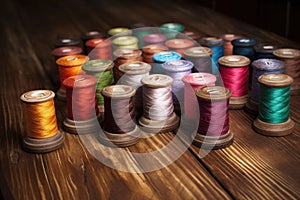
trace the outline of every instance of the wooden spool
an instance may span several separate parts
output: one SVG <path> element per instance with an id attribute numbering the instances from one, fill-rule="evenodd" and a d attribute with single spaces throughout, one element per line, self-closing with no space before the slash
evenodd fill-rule
<path id="1" fill-rule="evenodd" d="M 30 137 L 27 135 L 24 136 L 23 141 L 23 146 L 24 150 L 35 153 L 44 153 L 53 151 L 59 149 L 63 144 L 64 140 L 64 136 L 59 130 L 56 134 L 50 137 L 46 138 L 36 138 Z M 53 91 L 47 90 L 33 90 L 35 91 L 30 91 L 25 93 L 21 95 L 20 99 L 26 104 L 35 104 L 53 100 L 55 95 Z"/>
<path id="2" fill-rule="evenodd" d="M 255 131 L 261 134 L 268 136 L 284 136 L 292 133 L 295 125 L 294 121 L 292 119 L 288 118 L 289 119 L 285 122 L 277 124 L 268 123 L 263 121 L 257 117 L 253 123 L 253 127 Z M 268 87 L 272 87 L 279 88 L 288 86 L 292 84 L 293 80 L 291 77 L 285 74 L 268 74 L 260 76 L 258 80 L 260 84 L 262 84 Z"/>
<path id="3" fill-rule="evenodd" d="M 139 137 L 141 133 L 141 131 L 137 125 L 136 125 L 134 129 L 129 132 L 120 134 L 108 132 L 107 130 L 103 130 L 103 133 L 100 132 L 99 137 L 101 138 L 99 138 L 104 144 L 108 145 L 112 143 L 118 146 L 119 147 L 126 147 L 131 146 L 135 144 L 139 141 Z M 136 92 L 136 90 L 130 86 L 124 85 L 113 85 L 105 87 L 102 91 L 102 95 L 108 98 L 115 99 L 115 100 L 120 99 L 125 99 L 130 98 L 134 96 Z M 105 120 L 105 115 L 104 117 L 104 122 Z"/>
<path id="4" fill-rule="evenodd" d="M 168 118 L 164 120 L 155 120 L 149 119 L 143 115 L 139 120 L 139 124 L 141 125 L 142 130 L 149 133 L 168 132 L 172 131 L 178 128 L 179 124 L 179 117 L 173 112 L 171 116 Z M 171 87 L 173 80 L 171 77 L 165 75 L 159 74 L 154 74 L 146 77 L 142 79 L 143 87 L 143 92 L 148 88 L 146 87 L 154 88 L 158 88 Z"/>
<path id="5" fill-rule="evenodd" d="M 233 142 L 233 138 L 234 138 L 233 134 L 229 129 L 227 133 L 223 135 L 217 136 L 211 136 L 203 135 L 199 133 L 197 133 L 193 141 L 193 144 L 199 147 L 207 149 L 218 149 L 223 148 L 228 146 Z M 229 89 L 219 86 L 208 86 L 197 89 L 195 93 L 198 99 L 202 100 L 203 101 L 213 102 L 222 101 L 228 101 L 228 100 L 231 96 L 231 92 Z"/>
<path id="6" fill-rule="evenodd" d="M 231 55 L 227 56 L 224 56 L 222 57 L 218 60 L 219 64 L 225 67 L 233 68 L 246 67 L 250 64 L 250 59 L 244 56 L 236 55 Z M 229 108 L 232 109 L 242 109 L 247 102 L 248 100 L 248 94 L 243 96 L 237 97 L 233 97 L 231 96 L 229 103 Z M 224 83 L 225 88 L 226 87 L 226 83 Z M 222 74 L 221 75 L 222 77 Z"/>

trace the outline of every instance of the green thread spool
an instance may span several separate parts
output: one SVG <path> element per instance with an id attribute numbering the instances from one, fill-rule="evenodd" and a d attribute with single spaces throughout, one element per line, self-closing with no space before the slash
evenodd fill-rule
<path id="1" fill-rule="evenodd" d="M 102 89 L 107 86 L 112 85 L 114 82 L 113 73 L 112 68 L 114 67 L 114 63 L 110 60 L 93 60 L 86 62 L 82 67 L 82 68 L 86 73 L 87 75 L 91 75 L 96 77 L 98 81 L 97 84 L 96 89 L 96 93 L 99 110 L 102 114 L 104 111 L 104 99 L 101 93 Z"/>
<path id="2" fill-rule="evenodd" d="M 259 114 L 253 124 L 254 130 L 261 134 L 269 136 L 284 136 L 292 133 L 295 123 L 291 120 L 289 116 L 290 110 L 289 101 L 290 103 L 290 86 L 294 80 L 291 77 L 285 74 L 266 74 L 259 77 L 258 80 L 260 84 L 260 88 L 259 90 L 260 94 L 259 109 Z"/>

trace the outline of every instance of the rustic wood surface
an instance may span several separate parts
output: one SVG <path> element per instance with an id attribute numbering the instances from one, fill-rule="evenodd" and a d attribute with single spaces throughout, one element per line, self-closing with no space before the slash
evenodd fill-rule
<path id="1" fill-rule="evenodd" d="M 300 45 L 274 34 L 264 31 L 198 6 L 189 4 L 184 1 L 129 1 L 115 0 L 105 1 L 89 0 L 85 1 L 69 0 L 34 1 L 30 0 L 3 0 L 0 7 L 0 39 L 1 43 L 0 54 L 2 72 L 0 74 L 1 87 L 0 124 L 0 192 L 0 198 L 9 199 L 300 199 L 300 96 L 293 96 L 291 100 L 291 118 L 296 122 L 295 131 L 289 136 L 277 138 L 263 136 L 254 132 L 251 127 L 254 117 L 241 110 L 230 112 L 230 127 L 235 136 L 233 145 L 225 149 L 212 151 L 202 158 L 197 147 L 191 146 L 174 162 L 164 168 L 146 173 L 132 173 L 115 170 L 101 163 L 89 153 L 78 136 L 66 134 L 65 144 L 61 149 L 47 154 L 31 154 L 23 151 L 21 147 L 22 137 L 25 133 L 24 115 L 19 96 L 24 92 L 35 89 L 49 89 L 56 91 L 59 86 L 57 68 L 51 53 L 55 39 L 59 36 L 69 36 L 78 37 L 84 32 L 94 28 L 106 31 L 113 26 L 129 26 L 137 22 L 149 23 L 157 26 L 166 22 L 178 22 L 184 24 L 187 29 L 197 31 L 204 35 L 218 36 L 224 33 L 233 33 L 256 38 L 262 42 L 269 42 L 278 46 L 300 48 Z M 174 139 L 174 134 L 168 133 L 154 136 L 143 140 L 136 145 L 125 149 L 125 155 L 108 161 L 116 166 L 125 164 L 141 169 L 148 168 L 133 157 L 129 152 L 144 153 L 161 149 Z M 57 100 L 56 105 L 59 127 L 65 116 L 65 104 Z M 101 155 L 101 151 L 110 152 L 95 145 L 94 151 Z M 177 141 L 178 148 L 185 148 L 185 142 Z M 171 158 L 167 153 L 160 156 L 165 160 Z M 93 140 L 95 136 L 87 136 L 86 140 Z"/>

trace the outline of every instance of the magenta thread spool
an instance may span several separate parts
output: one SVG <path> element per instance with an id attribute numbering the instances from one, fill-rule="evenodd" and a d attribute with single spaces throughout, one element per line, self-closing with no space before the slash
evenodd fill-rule
<path id="1" fill-rule="evenodd" d="M 185 75 L 190 74 L 193 67 L 193 63 L 189 61 L 185 60 L 175 60 L 171 61 L 168 61 L 162 64 L 163 69 L 166 75 L 167 75 L 173 78 L 172 88 L 173 96 L 174 109 L 177 114 L 180 114 L 180 103 L 182 106 L 184 91 L 183 93 L 184 85 L 182 79 Z"/>
<path id="2" fill-rule="evenodd" d="M 156 33 L 150 33 L 152 34 L 148 34 L 142 37 L 142 42 L 143 40 L 145 47 L 146 45 L 155 44 L 159 44 L 163 45 L 167 38 L 164 34 Z"/>

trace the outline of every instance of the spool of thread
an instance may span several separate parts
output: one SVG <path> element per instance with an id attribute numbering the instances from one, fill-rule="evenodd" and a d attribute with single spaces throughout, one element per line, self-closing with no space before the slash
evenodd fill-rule
<path id="1" fill-rule="evenodd" d="M 132 31 L 125 27 L 113 27 L 115 28 L 111 28 L 108 32 L 108 34 L 110 37 L 113 36 L 117 35 L 118 36 L 128 36 L 132 35 Z"/>
<path id="2" fill-rule="evenodd" d="M 100 59 L 108 60 L 112 60 L 112 50 L 111 43 L 110 39 L 102 38 L 95 38 L 97 39 L 93 39 L 89 40 L 85 43 L 86 49 L 88 55 L 91 60 Z"/>
<path id="3" fill-rule="evenodd" d="M 168 61 L 162 64 L 163 69 L 165 74 L 171 77 L 172 77 L 173 81 L 171 87 L 172 89 L 174 109 L 178 116 L 181 112 L 180 104 L 181 105 L 183 105 L 184 91 L 184 82 L 182 81 L 183 77 L 191 73 L 193 67 L 193 63 L 189 61 L 185 60 L 174 60 L 172 61 Z"/>
<path id="4" fill-rule="evenodd" d="M 191 61 L 194 65 L 194 71 L 199 72 L 203 72 L 212 73 L 212 60 L 211 56 L 213 53 L 213 52 L 210 48 L 206 47 L 191 47 L 193 48 L 186 49 L 184 52 L 184 58 L 187 60 Z"/>
<path id="5" fill-rule="evenodd" d="M 233 139 L 233 134 L 230 130 L 229 123 L 229 100 L 231 93 L 229 89 L 219 86 L 207 86 L 196 90 L 196 94 L 198 101 L 200 116 L 198 130 L 195 138 L 194 139 L 193 144 L 197 146 L 202 148 L 213 149 L 218 149 L 226 147 L 232 143 Z"/>
<path id="6" fill-rule="evenodd" d="M 199 41 L 200 39 L 204 37 L 204 35 L 198 32 L 187 30 L 183 31 L 182 33 L 178 33 L 176 37 L 177 38 L 190 39 L 195 41 Z"/>
<path id="7" fill-rule="evenodd" d="M 23 103 L 26 125 L 26 134 L 23 139 L 23 146 L 24 150 L 35 153 L 44 153 L 56 150 L 60 148 L 63 144 L 64 140 L 64 136 L 58 129 L 56 116 L 54 103 L 54 99 L 55 93 L 49 90 L 34 90 L 22 94 L 20 98 Z"/>
<path id="8" fill-rule="evenodd" d="M 289 115 L 290 111 L 290 86 L 293 81 L 291 77 L 285 74 L 266 74 L 261 76 L 260 76 L 258 80 L 260 84 L 260 96 L 259 113 L 258 117 L 254 120 L 253 125 L 254 130 L 259 133 L 268 136 L 284 136 L 292 133 L 295 125 L 294 121 L 290 119 Z"/>
<path id="9" fill-rule="evenodd" d="M 74 76 L 78 74 L 82 73 L 81 68 L 82 65 L 90 59 L 87 56 L 83 55 L 73 55 L 69 56 L 66 56 L 62 57 L 55 61 L 58 66 L 59 73 L 60 79 L 61 88 L 56 92 L 58 99 L 62 100 L 66 100 L 66 89 L 63 84 L 63 81 L 67 78 L 71 76 Z"/>
<path id="10" fill-rule="evenodd" d="M 169 49 L 163 45 L 157 44 L 150 44 L 152 45 L 147 45 L 142 48 L 142 51 L 143 61 L 152 65 L 153 61 L 152 56 L 156 53 L 164 51 L 166 51 Z"/>
<path id="11" fill-rule="evenodd" d="M 112 40 L 113 45 L 113 49 L 115 50 L 120 49 L 138 49 L 138 39 L 136 37 L 132 36 L 121 36 L 119 37 L 118 37 Z"/>
<path id="12" fill-rule="evenodd" d="M 180 60 L 181 59 L 181 55 L 176 52 L 170 51 L 162 51 L 164 52 L 159 52 L 154 54 L 152 57 L 152 58 L 154 62 L 152 66 L 152 68 L 150 74 L 163 74 L 164 72 L 163 67 L 162 69 L 162 64 L 168 61 L 176 60 Z"/>
<path id="13" fill-rule="evenodd" d="M 121 77 L 122 76 L 122 72 L 119 70 L 119 66 L 125 63 L 136 61 L 141 61 L 143 60 L 142 55 L 142 51 L 137 49 L 133 50 L 134 49 L 118 49 L 113 52 L 115 58 L 114 63 L 115 63 L 115 67 L 113 68 L 114 76 L 115 83 L 117 83 Z"/>
<path id="14" fill-rule="evenodd" d="M 130 86 L 124 85 L 114 85 L 105 87 L 102 91 L 102 95 L 104 96 L 105 106 L 104 120 L 101 124 L 104 134 L 100 134 L 100 137 L 103 142 L 108 144 L 110 142 L 120 147 L 125 147 L 133 145 L 137 143 L 141 132 L 136 123 L 135 116 L 134 102 L 133 97 L 135 94 L 135 89 Z"/>
<path id="15" fill-rule="evenodd" d="M 132 87 L 136 90 L 136 93 L 134 97 L 135 108 L 136 114 L 136 118 L 138 118 L 141 116 L 143 107 L 142 92 L 142 85 L 141 81 L 144 77 L 149 76 L 149 73 L 151 69 L 150 65 L 144 62 L 138 61 L 132 61 L 134 62 L 125 63 L 120 66 L 119 65 L 119 69 L 123 74 L 118 83 L 119 84 L 124 85 L 128 85 Z"/>
<path id="16" fill-rule="evenodd" d="M 197 106 L 198 102 L 195 93 L 196 90 L 205 86 L 215 86 L 216 80 L 217 80 L 215 75 L 208 73 L 190 73 L 192 74 L 185 75 L 182 80 L 184 83 L 184 117 L 186 122 L 194 124 L 198 114 Z"/>
<path id="17" fill-rule="evenodd" d="M 165 46 L 166 46 L 170 49 L 168 50 L 174 51 L 178 53 L 183 57 L 184 57 L 184 56 L 183 52 L 187 49 L 192 47 L 196 45 L 195 44 L 192 40 L 186 39 L 172 39 L 170 40 L 169 40 L 165 42 Z"/>
<path id="18" fill-rule="evenodd" d="M 254 46 L 255 53 L 254 60 L 263 59 L 275 59 L 275 56 L 273 55 L 273 51 L 277 49 L 277 47 L 273 45 L 266 44 L 262 44 L 260 43 Z"/>
<path id="19" fill-rule="evenodd" d="M 167 38 L 164 34 L 158 33 L 150 33 L 152 34 L 148 34 L 142 37 L 142 40 L 144 44 L 145 45 L 155 44 L 159 44 L 163 45 Z"/>
<path id="20" fill-rule="evenodd" d="M 225 41 L 224 46 L 224 56 L 231 55 L 233 54 L 233 46 L 231 42 L 236 39 L 240 38 L 242 37 L 234 34 L 224 34 L 219 37 L 221 38 Z"/>
<path id="21" fill-rule="evenodd" d="M 65 46 L 67 47 L 63 47 L 55 48 L 52 52 L 53 57 L 54 55 L 55 60 L 56 60 L 62 57 L 67 56 L 73 55 L 77 55 L 82 53 L 82 48 L 75 46 Z"/>
<path id="22" fill-rule="evenodd" d="M 258 41 L 253 38 L 247 38 L 243 37 L 241 38 L 240 38 L 232 40 L 233 50 L 233 54 L 236 55 L 241 55 L 247 57 L 252 61 L 254 59 L 255 53 L 254 46 L 258 43 L 256 42 Z"/>
<path id="23" fill-rule="evenodd" d="M 160 28 L 163 31 L 161 32 L 167 36 L 167 39 L 174 39 L 178 33 L 179 32 L 183 32 L 184 30 L 184 26 L 182 24 L 176 23 L 165 23 L 161 25 Z"/>
<path id="24" fill-rule="evenodd" d="M 114 63 L 110 60 L 92 60 L 83 64 L 82 68 L 86 73 L 87 75 L 91 75 L 97 78 L 96 94 L 97 98 L 98 106 L 101 116 L 104 112 L 104 99 L 101 93 L 102 89 L 105 87 L 110 85 L 114 83 L 113 72 Z"/>
<path id="25" fill-rule="evenodd" d="M 245 108 L 248 112 L 253 114 L 256 115 L 258 114 L 259 100 L 259 84 L 258 79 L 261 75 L 268 74 L 280 74 L 284 73 L 284 70 L 285 64 L 281 61 L 274 59 L 259 59 L 252 62 L 253 73 L 252 77 L 251 98 L 249 98 Z"/>
<path id="26" fill-rule="evenodd" d="M 145 45 L 142 38 L 146 35 L 151 34 L 153 29 L 152 27 L 151 29 L 151 25 L 147 24 L 134 24 L 134 25 L 130 27 L 133 29 L 133 36 L 135 36 L 138 40 L 138 48 L 141 49 L 145 46 Z"/>
<path id="27" fill-rule="evenodd" d="M 281 48 L 274 51 L 273 53 L 276 57 L 278 59 L 284 62 L 285 64 L 285 71 L 284 73 L 292 77 L 294 80 L 293 84 L 291 86 L 291 95 L 299 95 L 300 93 L 300 50 L 296 49 L 285 48 Z"/>
<path id="28" fill-rule="evenodd" d="M 248 97 L 248 87 L 249 71 L 249 67 L 250 61 L 247 57 L 243 56 L 236 55 L 232 55 L 230 56 L 224 56 L 219 59 L 220 69 L 220 74 L 223 80 L 224 86 L 229 89 L 232 93 L 232 96 L 231 96 L 229 105 L 230 109 L 239 109 L 243 108 L 243 107 L 247 101 Z"/>
<path id="29" fill-rule="evenodd" d="M 214 37 L 203 37 L 199 42 L 201 45 L 209 48 L 212 49 L 213 53 L 211 57 L 212 57 L 212 73 L 216 75 L 219 74 L 219 68 L 218 59 L 222 57 L 224 54 L 224 40 L 220 38 Z"/>
<path id="30" fill-rule="evenodd" d="M 172 98 L 172 89 L 171 91 L 172 78 L 168 76 L 160 74 L 154 74 L 143 78 L 141 82 L 143 83 L 143 114 L 139 121 L 140 126 L 141 124 L 141 129 L 149 133 L 167 132 L 172 131 L 178 128 L 179 124 L 179 118 L 174 112 L 174 108 Z"/>
<path id="31" fill-rule="evenodd" d="M 76 76 L 72 76 L 64 80 L 63 84 L 66 89 L 67 101 L 67 118 L 63 122 L 63 127 L 66 132 L 74 134 L 79 134 L 92 133 L 96 132 L 99 128 L 99 124 L 97 119 L 99 112 L 96 99 L 96 93 L 95 95 L 97 80 L 94 76 L 86 75 L 78 75 Z"/>
<path id="32" fill-rule="evenodd" d="M 76 46 L 81 47 L 81 44 L 80 39 L 76 38 L 60 38 L 56 40 L 54 44 L 55 49 L 56 48 L 70 46 Z"/>
<path id="33" fill-rule="evenodd" d="M 86 45 L 85 45 L 88 40 L 100 38 L 107 38 L 108 36 L 107 34 L 98 30 L 94 29 L 95 30 L 90 30 L 86 32 L 84 32 L 81 36 L 82 43 L 84 44 L 84 52 L 87 53 Z"/>

